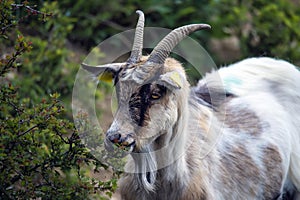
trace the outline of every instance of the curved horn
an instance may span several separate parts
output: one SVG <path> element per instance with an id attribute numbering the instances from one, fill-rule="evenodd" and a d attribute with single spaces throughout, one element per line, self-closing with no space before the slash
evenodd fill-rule
<path id="1" fill-rule="evenodd" d="M 142 11 L 138 10 L 135 12 L 139 15 L 139 19 L 137 24 L 134 38 L 134 42 L 130 57 L 129 58 L 127 61 L 127 63 L 134 63 L 138 62 L 140 58 L 142 55 L 143 41 L 144 23 L 145 19 L 144 18 L 144 14 Z"/>
<path id="2" fill-rule="evenodd" d="M 150 55 L 147 61 L 150 62 L 159 64 L 163 64 L 165 60 L 169 55 L 173 48 L 184 38 L 191 33 L 198 30 L 205 29 L 211 29 L 210 25 L 206 24 L 190 24 L 192 25 L 188 25 L 177 28 L 169 33 L 167 36 L 165 36 L 153 50 Z"/>

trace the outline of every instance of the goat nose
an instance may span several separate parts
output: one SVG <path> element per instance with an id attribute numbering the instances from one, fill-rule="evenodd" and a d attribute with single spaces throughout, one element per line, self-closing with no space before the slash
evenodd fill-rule
<path id="1" fill-rule="evenodd" d="M 117 144 L 115 143 L 120 143 L 121 141 L 121 134 L 117 133 L 109 136 L 108 137 L 108 138 L 112 143 Z"/>
<path id="2" fill-rule="evenodd" d="M 135 145 L 135 141 L 133 137 L 132 138 L 132 134 L 125 134 L 123 135 L 119 133 L 111 133 L 107 135 L 107 137 L 108 141 L 112 142 L 110 143 L 116 145 L 118 147 L 122 148 L 131 147 Z"/>

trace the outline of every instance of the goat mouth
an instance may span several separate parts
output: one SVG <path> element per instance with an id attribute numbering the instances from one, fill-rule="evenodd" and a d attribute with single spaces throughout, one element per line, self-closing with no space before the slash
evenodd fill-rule
<path id="1" fill-rule="evenodd" d="M 136 144 L 135 141 L 132 142 L 128 144 L 127 143 L 121 144 L 114 144 L 109 141 L 106 141 L 105 143 L 105 147 L 108 153 L 111 157 L 121 158 L 126 156 L 134 151 L 135 145 Z"/>
<path id="2" fill-rule="evenodd" d="M 125 151 L 129 153 L 131 153 L 135 147 L 135 141 L 131 142 L 130 144 L 124 143 L 126 144 L 119 144 L 121 145 L 117 144 L 115 145 L 121 150 Z"/>

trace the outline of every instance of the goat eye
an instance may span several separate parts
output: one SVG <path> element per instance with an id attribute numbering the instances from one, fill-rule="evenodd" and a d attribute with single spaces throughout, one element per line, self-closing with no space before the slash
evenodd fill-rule
<path id="1" fill-rule="evenodd" d="M 160 98 L 161 96 L 161 94 L 157 93 L 152 93 L 151 95 L 151 99 L 156 100 Z"/>

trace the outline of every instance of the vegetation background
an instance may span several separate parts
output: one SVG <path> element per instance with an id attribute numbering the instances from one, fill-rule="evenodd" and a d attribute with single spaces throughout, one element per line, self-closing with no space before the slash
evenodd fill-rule
<path id="1" fill-rule="evenodd" d="M 38 0 L 26 1 L 0 0 L 0 161 L 0 199 L 105 199 L 110 198 L 117 187 L 119 173 L 115 172 L 106 165 L 97 160 L 81 142 L 72 120 L 72 114 L 70 109 L 72 88 L 77 70 L 88 52 L 99 43 L 109 37 L 122 31 L 134 28 L 137 20 L 136 9 L 144 10 L 146 18 L 146 26 L 173 28 L 192 23 L 207 23 L 212 25 L 212 31 L 207 31 L 192 33 L 192 37 L 201 43 L 219 66 L 225 65 L 244 58 L 255 56 L 268 56 L 287 60 L 300 66 L 300 2 L 296 0 L 250 0 L 165 0 L 90 1 L 82 0 L 75 1 L 67 0 L 54 1 Z M 105 99 L 105 92 L 97 92 L 98 101 Z M 106 106 L 98 105 L 99 109 Z"/>

